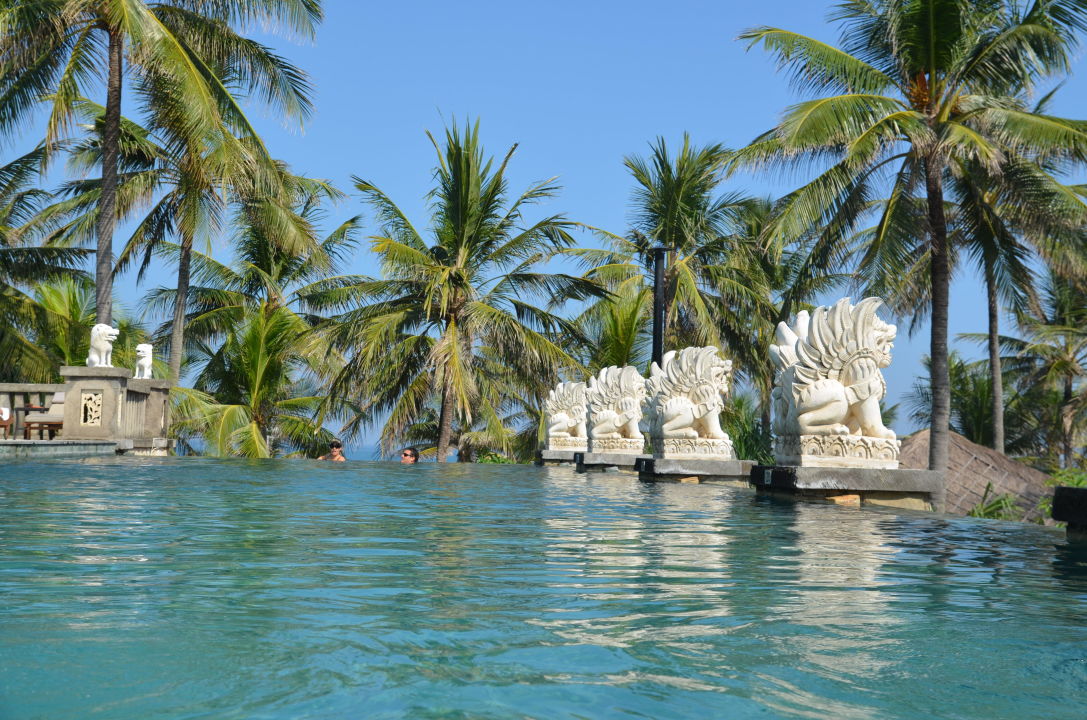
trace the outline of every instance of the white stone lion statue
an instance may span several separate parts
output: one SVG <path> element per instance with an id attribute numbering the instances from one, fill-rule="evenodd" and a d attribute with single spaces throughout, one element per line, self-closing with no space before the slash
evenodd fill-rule
<path id="1" fill-rule="evenodd" d="M 144 343 L 136 345 L 136 355 L 137 357 L 134 377 L 138 379 L 151 379 L 152 375 L 153 351 L 153 345 Z"/>
<path id="2" fill-rule="evenodd" d="M 86 363 L 88 367 L 112 367 L 112 343 L 118 338 L 119 330 L 106 324 L 96 324 L 91 328 L 90 347 Z"/>
<path id="3" fill-rule="evenodd" d="M 810 315 L 805 311 L 798 313 L 792 326 L 783 322 L 778 325 L 770 352 L 777 371 L 777 379 L 772 395 L 774 414 L 773 430 L 777 436 L 826 435 L 853 435 L 892 440 L 896 437 L 895 432 L 883 425 L 879 404 L 887 390 L 881 370 L 890 364 L 896 327 L 881 320 L 876 313 L 883 301 L 876 297 L 865 298 L 854 306 L 847 296 L 831 306 L 819 306 Z"/>
<path id="4" fill-rule="evenodd" d="M 597 377 L 590 378 L 586 394 L 589 409 L 591 437 L 595 439 L 644 439 L 638 425 L 642 416 L 642 407 L 646 398 L 645 380 L 635 367 L 627 366 L 623 367 L 611 366 L 602 369 Z"/>
<path id="5" fill-rule="evenodd" d="M 728 392 L 733 363 L 721 357 L 716 346 L 702 347 L 690 347 L 666 353 L 662 359 L 662 366 L 653 363 L 646 385 L 650 398 L 654 436 L 661 438 L 699 438 L 715 440 L 728 440 L 728 436 L 721 428 L 719 415 L 724 405 L 724 398 Z"/>
<path id="6" fill-rule="evenodd" d="M 564 438 L 586 440 L 586 408 L 585 383 L 577 382 L 560 382 L 550 391 L 547 399 L 544 403 L 544 408 L 547 414 L 548 434 L 549 439 Z"/>

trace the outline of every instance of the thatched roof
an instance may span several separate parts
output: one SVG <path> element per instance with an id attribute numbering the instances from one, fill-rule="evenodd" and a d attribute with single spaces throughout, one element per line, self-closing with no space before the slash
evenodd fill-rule
<path id="1" fill-rule="evenodd" d="M 974 443 L 951 431 L 947 480 L 947 513 L 965 515 L 982 500 L 987 484 L 992 483 L 989 499 L 1002 494 L 1009 494 L 1016 498 L 1016 505 L 1025 513 L 1024 520 L 1032 520 L 1039 516 L 1038 503 L 1043 497 L 1052 494 L 1052 488 L 1046 485 L 1048 475 L 986 447 Z M 914 469 L 924 469 L 928 467 L 929 429 L 917 432 L 901 441 L 900 467 Z"/>

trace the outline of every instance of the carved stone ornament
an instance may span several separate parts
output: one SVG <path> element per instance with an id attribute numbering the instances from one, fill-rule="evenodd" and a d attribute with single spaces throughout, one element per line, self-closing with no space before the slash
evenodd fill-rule
<path id="1" fill-rule="evenodd" d="M 792 325 L 779 323 L 769 352 L 777 370 L 772 402 L 774 414 L 775 458 L 778 463 L 803 466 L 875 468 L 898 468 L 898 443 L 895 432 L 882 424 L 880 403 L 887 391 L 881 370 L 890 364 L 896 327 L 880 319 L 876 313 L 883 301 L 871 296 L 852 306 L 850 298 L 843 298 L 833 305 L 818 307 L 810 315 L 805 311 L 798 313 Z"/>
<path id="2" fill-rule="evenodd" d="M 82 391 L 80 401 L 80 425 L 90 427 L 100 427 L 102 423 L 103 393 L 99 391 Z"/>
<path id="3" fill-rule="evenodd" d="M 549 393 L 548 399 L 544 403 L 544 409 L 547 414 L 548 442 L 548 450 L 566 450 L 587 451 L 585 382 L 560 382 Z"/>
<path id="4" fill-rule="evenodd" d="M 881 468 L 896 469 L 899 464 L 900 441 L 896 439 L 884 439 L 850 435 L 795 435 L 775 438 L 774 449 L 775 458 L 778 464 L 811 467 Z"/>
<path id="5" fill-rule="evenodd" d="M 731 440 L 720 426 L 720 414 L 728 391 L 732 368 L 732 362 L 721 357 L 715 346 L 685 348 L 679 351 L 669 351 L 662 359 L 662 365 L 653 364 L 646 385 L 649 396 L 649 411 L 654 454 L 663 458 L 734 459 Z"/>
<path id="6" fill-rule="evenodd" d="M 153 347 L 151 344 L 138 344 L 136 347 L 136 354 L 137 358 L 136 362 L 134 378 L 141 379 L 152 379 Z"/>
<path id="7" fill-rule="evenodd" d="M 644 447 L 644 438 L 639 426 L 642 416 L 642 408 L 646 398 L 645 380 L 635 368 L 630 366 L 621 367 L 611 366 L 602 369 L 597 377 L 590 378 L 588 386 L 585 392 L 589 410 L 589 446 L 592 452 L 642 453 Z"/>
<path id="8" fill-rule="evenodd" d="M 90 347 L 86 363 L 88 367 L 112 367 L 112 343 L 118 338 L 119 330 L 105 324 L 96 324 L 91 328 Z"/>

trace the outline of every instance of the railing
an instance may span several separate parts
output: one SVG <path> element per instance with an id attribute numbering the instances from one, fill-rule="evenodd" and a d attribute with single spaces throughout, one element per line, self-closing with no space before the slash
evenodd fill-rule
<path id="1" fill-rule="evenodd" d="M 25 419 L 25 412 L 18 409 L 33 406 L 49 408 L 54 393 L 65 390 L 65 384 L 19 383 L 0 383 L 0 407 L 10 408 L 15 419 L 13 424 L 9 428 L 8 438 L 22 438 Z M 37 429 L 29 435 L 31 439 L 49 439 L 49 430 Z"/>

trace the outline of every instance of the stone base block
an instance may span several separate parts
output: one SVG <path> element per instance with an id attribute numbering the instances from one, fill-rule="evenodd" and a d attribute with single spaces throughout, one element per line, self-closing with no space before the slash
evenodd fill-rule
<path id="1" fill-rule="evenodd" d="M 742 482 L 746 487 L 754 462 L 744 460 L 686 459 L 649 458 L 638 461 L 636 466 L 641 479 L 659 481 L 700 482 Z"/>
<path id="2" fill-rule="evenodd" d="M 774 450 L 775 459 L 779 465 L 806 467 L 898 469 L 900 440 L 848 435 L 801 435 L 775 437 Z"/>
<path id="3" fill-rule="evenodd" d="M 581 451 L 567 450 L 554 450 L 547 449 L 538 451 L 535 461 L 537 465 L 554 465 L 573 464 L 575 461 L 575 455 Z"/>
<path id="4" fill-rule="evenodd" d="M 81 441 L 64 440 L 0 440 L 0 460 L 5 460 L 19 458 L 41 459 L 59 457 L 81 457 L 105 455 L 115 455 L 117 451 L 117 442 L 89 440 Z"/>
<path id="5" fill-rule="evenodd" d="M 590 438 L 588 442 L 588 453 L 595 454 L 625 454 L 638 455 L 643 453 L 645 446 L 645 442 L 644 438 L 633 439 L 627 438 Z"/>
<path id="6" fill-rule="evenodd" d="M 638 460 L 651 457 L 644 454 L 637 454 L 625 452 L 587 452 L 575 454 L 575 463 L 578 472 L 621 470 L 633 471 Z"/>
<path id="7" fill-rule="evenodd" d="M 721 439 L 695 438 L 653 438 L 654 457 L 664 459 L 695 459 L 718 460 L 735 460 L 731 438 L 726 437 Z"/>
<path id="8" fill-rule="evenodd" d="M 588 449 L 588 442 L 587 438 L 581 437 L 548 437 L 547 450 L 556 451 L 586 452 Z"/>
<path id="9" fill-rule="evenodd" d="M 785 466 L 754 466 L 750 473 L 750 483 L 759 491 L 778 492 L 807 500 L 819 500 L 844 504 L 855 504 L 853 496 L 857 496 L 861 504 L 926 510 L 943 511 L 945 502 L 945 476 L 941 473 L 925 470 L 873 468 L 832 468 Z"/>

